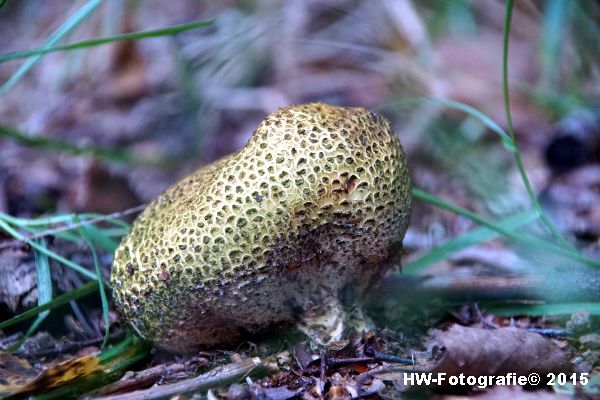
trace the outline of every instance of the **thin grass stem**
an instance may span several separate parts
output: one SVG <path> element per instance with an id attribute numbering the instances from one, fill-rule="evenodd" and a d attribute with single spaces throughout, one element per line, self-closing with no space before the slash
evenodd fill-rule
<path id="1" fill-rule="evenodd" d="M 93 244 L 86 231 L 86 226 L 78 228 L 80 234 L 89 247 L 92 254 L 95 270 L 97 278 L 101 301 L 105 326 L 105 333 L 104 338 L 101 349 L 104 349 L 107 345 L 110 334 L 110 318 L 109 313 L 108 300 L 105 289 L 100 264 L 95 247 Z"/>
<path id="2" fill-rule="evenodd" d="M 556 239 L 564 246 L 570 249 L 575 249 L 572 245 L 558 230 L 549 218 L 541 206 L 528 178 L 516 140 L 516 136 L 514 132 L 510 102 L 508 71 L 509 32 L 510 34 L 513 5 L 513 0 L 506 0 L 506 5 L 505 18 L 503 38 L 502 74 L 504 106 L 507 122 L 508 133 L 515 147 L 515 151 L 513 153 L 516 164 L 529 197 L 540 218 L 544 224 Z"/>
<path id="3" fill-rule="evenodd" d="M 16 239 L 25 242 L 29 245 L 36 250 L 41 252 L 72 269 L 80 273 L 86 277 L 90 279 L 96 280 L 96 275 L 86 269 L 80 265 L 69 260 L 45 248 L 34 241 L 27 238 L 12 227 L 3 219 L 3 213 L 0 213 L 0 228 L 4 230 Z"/>
<path id="4" fill-rule="evenodd" d="M 99 46 L 110 43 L 119 41 L 138 40 L 148 38 L 154 38 L 164 36 L 169 36 L 212 24 L 216 18 L 206 20 L 198 21 L 185 24 L 176 25 L 166 28 L 153 30 L 133 32 L 95 39 L 87 40 L 61 46 L 45 47 L 29 50 L 12 52 L 0 55 L 0 63 L 8 61 L 42 55 L 55 52 L 69 51 Z"/>
<path id="5" fill-rule="evenodd" d="M 522 244 L 549 251 L 570 258 L 574 260 L 596 268 L 600 268 L 600 262 L 589 258 L 578 252 L 533 236 L 515 232 L 505 228 L 480 216 L 473 212 L 448 202 L 418 188 L 413 188 L 412 193 L 414 197 L 467 218 L 478 224 L 486 227 L 502 235 L 507 238 Z"/>
<path id="6" fill-rule="evenodd" d="M 80 8 L 70 17 L 54 32 L 50 36 L 42 48 L 47 49 L 52 47 L 79 25 L 83 21 L 101 4 L 101 0 L 90 0 Z M 43 55 L 39 54 L 30 58 L 22 64 L 19 68 L 0 88 L 0 96 L 6 93 L 28 73 L 37 63 Z"/>
<path id="7" fill-rule="evenodd" d="M 88 295 L 94 292 L 98 289 L 98 281 L 94 280 L 86 283 L 78 288 L 71 291 L 55 297 L 52 301 L 49 302 L 30 309 L 5 321 L 0 323 L 0 329 L 4 329 L 8 327 L 34 317 L 47 310 L 51 310 L 67 303 L 72 300 Z"/>

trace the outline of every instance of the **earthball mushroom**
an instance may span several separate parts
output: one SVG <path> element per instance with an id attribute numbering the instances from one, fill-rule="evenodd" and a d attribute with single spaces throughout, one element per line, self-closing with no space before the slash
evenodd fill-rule
<path id="1" fill-rule="evenodd" d="M 314 332 L 310 326 L 331 324 L 331 331 L 326 336 L 313 335 L 328 340 L 339 338 L 344 329 L 341 295 L 349 291 L 358 297 L 378 283 L 390 267 L 396 264 L 409 219 L 411 204 L 409 175 L 403 150 L 387 119 L 364 108 L 338 107 L 320 103 L 312 103 L 281 108 L 265 118 L 242 149 L 200 169 L 172 186 L 149 204 L 136 220 L 116 251 L 111 279 L 115 302 L 122 315 L 140 335 L 173 352 L 192 352 L 205 347 L 233 343 L 248 334 L 255 334 L 295 324 L 303 325 L 307 333 Z"/>

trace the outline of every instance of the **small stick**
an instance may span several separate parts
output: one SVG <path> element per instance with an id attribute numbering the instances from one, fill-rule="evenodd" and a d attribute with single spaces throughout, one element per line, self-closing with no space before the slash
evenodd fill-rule
<path id="1" fill-rule="evenodd" d="M 379 361 L 391 363 L 395 363 L 412 364 L 414 365 L 414 359 L 402 357 L 394 355 L 390 355 L 381 353 L 379 352 L 375 352 L 374 355 L 375 361 Z"/>
<path id="2" fill-rule="evenodd" d="M 329 358 L 327 361 L 327 366 L 333 367 L 333 366 L 353 364 L 374 362 L 376 361 L 374 357 L 360 357 L 356 358 Z"/>
<path id="3" fill-rule="evenodd" d="M 326 354 L 324 350 L 322 350 L 320 356 L 320 380 L 323 382 L 325 382 L 326 376 L 326 371 L 327 363 Z"/>
<path id="4" fill-rule="evenodd" d="M 25 357 L 29 359 L 38 359 L 43 357 L 54 356 L 72 352 L 88 346 L 100 344 L 104 340 L 103 336 L 82 341 L 65 343 L 58 343 L 48 348 L 42 348 L 41 350 L 31 353 L 20 351 L 16 353 L 19 356 Z M 109 335 L 109 340 L 114 340 L 122 337 L 125 335 L 125 331 L 120 330 Z"/>
<path id="5" fill-rule="evenodd" d="M 108 400 L 150 400 L 166 398 L 179 394 L 187 393 L 195 391 L 204 391 L 215 387 L 224 385 L 240 379 L 256 371 L 260 367 L 265 366 L 259 358 L 252 358 L 218 367 L 206 373 L 193 378 L 170 384 L 163 385 L 119 395 L 100 397 L 95 399 Z"/>
<path id="6" fill-rule="evenodd" d="M 101 388 L 96 394 L 105 396 L 113 393 L 129 391 L 150 386 L 159 380 L 177 373 L 183 372 L 187 369 L 186 365 L 179 363 L 174 363 L 172 364 L 155 366 L 144 370 L 135 372 L 125 376 L 120 380 L 107 385 Z"/>
<path id="7" fill-rule="evenodd" d="M 572 331 L 568 329 L 561 329 L 541 328 L 537 328 L 533 327 L 531 328 L 525 328 L 525 330 L 531 332 L 546 336 L 555 337 L 573 336 L 573 331 Z"/>
<path id="8" fill-rule="evenodd" d="M 358 376 L 355 381 L 357 394 L 357 398 L 360 398 L 371 395 L 371 393 L 362 389 L 362 388 L 367 380 L 379 374 L 386 373 L 400 372 L 407 373 L 422 373 L 429 372 L 428 370 L 416 368 L 394 367 L 380 367 L 369 371 L 368 371 Z"/>

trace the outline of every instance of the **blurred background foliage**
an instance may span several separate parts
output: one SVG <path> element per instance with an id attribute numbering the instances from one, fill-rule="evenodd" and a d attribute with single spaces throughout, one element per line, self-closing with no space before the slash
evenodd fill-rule
<path id="1" fill-rule="evenodd" d="M 133 204 L 132 195 L 146 202 L 176 178 L 242 146 L 264 115 L 283 105 L 319 100 L 332 103 L 377 108 L 395 101 L 422 96 L 451 98 L 474 106 L 499 123 L 505 121 L 501 87 L 502 28 L 505 8 L 503 1 L 345 1 L 182 1 L 175 3 L 104 0 L 60 44 L 126 32 L 159 28 L 216 16 L 214 25 L 166 38 L 121 42 L 95 48 L 44 55 L 40 63 L 2 97 L 0 116 L 2 123 L 30 134 L 84 144 L 123 149 L 145 159 L 168 159 L 170 168 L 129 165 L 97 164 L 92 160 L 38 152 L 25 182 L 19 182 L 28 204 L 2 206 L 9 214 L 32 214 L 56 210 L 115 211 Z M 542 1 L 517 2 L 511 34 L 510 71 L 515 128 L 521 141 L 535 145 L 525 161 L 537 187 L 542 187 L 549 177 L 539 153 L 552 131 L 552 124 L 575 109 L 597 104 L 598 79 L 597 2 Z M 515 207 L 518 189 L 499 190 L 512 185 L 509 158 L 479 122 L 436 104 L 385 107 L 415 163 L 428 165 L 426 170 L 412 169 L 418 183 L 428 188 L 427 173 L 436 168 L 450 169 L 460 186 L 486 198 L 484 205 L 501 214 Z M 56 27 L 85 2 L 51 0 L 52 7 L 40 7 L 36 1 L 7 2 L 1 11 L 0 48 L 5 52 L 39 47 Z M 77 186 L 82 178 L 104 173 L 107 168 L 111 174 L 125 179 L 123 191 L 130 187 L 134 193 L 113 199 L 114 204 L 90 204 Z M 16 168 L 15 159 L 31 157 L 30 152 L 8 139 L 3 142 L 2 172 Z M 22 62 L 13 61 L 2 64 L 0 79 L 7 81 Z M 9 172 L 4 172 L 5 179 L 20 179 Z M 33 173 L 37 165 L 45 173 Z M 28 190 L 40 192 L 30 197 Z"/>

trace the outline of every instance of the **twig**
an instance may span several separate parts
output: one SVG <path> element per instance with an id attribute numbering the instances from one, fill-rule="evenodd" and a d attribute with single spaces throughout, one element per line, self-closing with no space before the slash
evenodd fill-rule
<path id="1" fill-rule="evenodd" d="M 373 357 L 358 357 L 354 358 L 331 358 L 327 359 L 326 363 L 328 367 L 336 367 L 334 366 L 362 363 L 367 363 L 374 362 L 377 360 Z"/>
<path id="2" fill-rule="evenodd" d="M 159 380 L 187 370 L 189 367 L 184 364 L 178 363 L 171 363 L 173 364 L 155 366 L 141 371 L 133 372 L 129 372 L 120 380 L 112 383 L 101 388 L 96 394 L 103 396 L 109 395 L 113 393 L 128 391 L 150 386 Z"/>
<path id="3" fill-rule="evenodd" d="M 355 380 L 356 384 L 357 397 L 359 398 L 367 396 L 373 394 L 369 392 L 362 389 L 367 379 L 371 378 L 379 374 L 386 373 L 400 372 L 407 373 L 424 373 L 429 371 L 425 369 L 416 368 L 394 367 L 381 367 L 364 373 L 359 375 Z"/>
<path id="4" fill-rule="evenodd" d="M 330 357 L 326 358 L 322 352 L 320 359 L 313 360 L 315 363 L 319 361 L 319 369 L 316 366 L 303 370 L 311 374 L 315 374 L 319 371 L 321 380 L 324 381 L 324 378 L 328 369 L 351 364 L 359 364 L 381 362 L 395 363 L 410 364 L 414 365 L 414 359 L 407 358 L 398 356 L 385 354 L 378 352 L 371 352 L 371 355 L 363 357 L 335 358 Z"/>
<path id="5" fill-rule="evenodd" d="M 222 386 L 238 380 L 250 374 L 257 374 L 261 372 L 265 366 L 258 357 L 244 360 L 240 362 L 218 367 L 206 373 L 196 377 L 171 384 L 153 387 L 145 390 L 141 390 L 119 395 L 102 397 L 96 399 L 109 400 L 149 400 L 167 398 L 175 395 L 197 391 L 204 391 L 218 386 Z"/>
<path id="6" fill-rule="evenodd" d="M 326 378 L 326 370 L 328 361 L 326 357 L 326 352 L 323 350 L 320 355 L 320 379 L 323 383 L 324 382 Z"/>
<path id="7" fill-rule="evenodd" d="M 323 349 L 320 354 L 320 372 L 319 376 L 320 378 L 317 382 L 318 394 L 320 400 L 324 400 L 325 387 L 327 375 L 327 362 L 326 353 Z"/>
<path id="8" fill-rule="evenodd" d="M 541 335 L 553 337 L 558 337 L 573 336 L 573 332 L 571 330 L 567 329 L 560 329 L 542 328 L 538 328 L 533 327 L 529 328 L 525 328 L 526 331 L 540 334 Z"/>
<path id="9" fill-rule="evenodd" d="M 49 348 L 45 348 L 35 352 L 31 353 L 24 351 L 20 351 L 15 354 L 25 357 L 29 359 L 36 360 L 43 357 L 54 356 L 72 352 L 88 346 L 100 344 L 103 340 L 103 336 L 82 341 L 66 343 L 58 343 Z M 125 331 L 122 330 L 112 333 L 108 339 L 113 340 L 124 337 Z"/>
<path id="10" fill-rule="evenodd" d="M 384 354 L 379 352 L 375 352 L 374 357 L 375 361 L 378 361 L 392 363 L 397 363 L 410 364 L 414 365 L 416 363 L 415 362 L 414 358 L 409 358 L 392 355 Z"/>
<path id="11" fill-rule="evenodd" d="M 304 372 L 311 363 L 313 361 L 311 357 L 306 348 L 306 343 L 302 342 L 297 344 L 294 348 L 293 355 L 302 372 Z"/>

